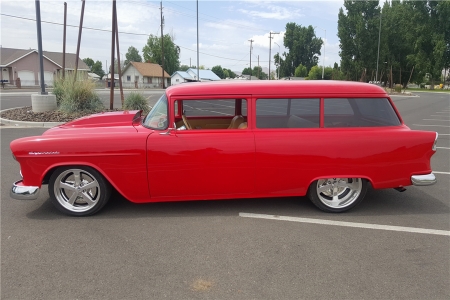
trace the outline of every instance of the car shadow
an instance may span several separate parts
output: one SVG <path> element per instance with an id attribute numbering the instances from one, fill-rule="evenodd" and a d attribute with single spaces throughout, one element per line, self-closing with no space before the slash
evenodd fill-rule
<path id="1" fill-rule="evenodd" d="M 199 201 L 164 202 L 137 204 L 130 202 L 117 193 L 113 193 L 112 198 L 102 210 L 89 218 L 107 219 L 112 218 L 116 219 L 139 218 L 197 217 L 238 216 L 240 212 L 274 215 L 285 215 L 299 217 L 330 219 L 365 216 L 390 215 L 421 215 L 426 214 L 435 215 L 448 214 L 450 210 L 449 206 L 434 198 L 417 188 L 411 188 L 402 194 L 392 189 L 376 190 L 369 188 L 365 198 L 361 204 L 347 212 L 339 214 L 331 214 L 320 211 L 311 203 L 307 197 L 293 197 L 263 198 Z M 27 218 L 47 220 L 66 218 L 73 218 L 60 212 L 52 205 L 47 195 L 47 200 L 43 202 L 41 206 L 27 214 Z"/>

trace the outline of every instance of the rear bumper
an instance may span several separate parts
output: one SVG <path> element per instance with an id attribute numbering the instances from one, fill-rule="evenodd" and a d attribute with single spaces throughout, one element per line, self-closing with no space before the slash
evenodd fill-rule
<path id="1" fill-rule="evenodd" d="M 418 186 L 423 186 L 432 185 L 436 183 L 437 181 L 435 175 L 432 173 L 424 175 L 415 175 L 411 176 L 411 180 L 413 185 Z"/>
<path id="2" fill-rule="evenodd" d="M 21 200 L 34 200 L 38 198 L 40 192 L 40 188 L 36 186 L 25 186 L 22 184 L 23 180 L 21 180 L 14 183 L 10 191 L 10 197 L 14 199 Z"/>

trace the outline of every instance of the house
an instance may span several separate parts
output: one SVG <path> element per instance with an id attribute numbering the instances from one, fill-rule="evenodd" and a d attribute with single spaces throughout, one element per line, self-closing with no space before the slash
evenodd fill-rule
<path id="1" fill-rule="evenodd" d="M 122 70 L 122 84 L 124 88 L 162 88 L 163 76 L 163 71 L 162 67 L 158 64 L 138 62 L 131 62 Z M 168 85 L 168 80 L 170 77 L 168 73 L 164 70 L 164 79 L 165 87 L 169 86 Z"/>
<path id="2" fill-rule="evenodd" d="M 215 73 L 210 70 L 199 70 L 199 74 L 200 80 L 197 80 L 197 69 L 190 68 L 185 72 L 181 71 L 177 71 L 172 74 L 171 79 L 172 86 L 173 85 L 179 84 L 184 82 L 201 81 L 214 81 L 221 80 Z"/>
<path id="3" fill-rule="evenodd" d="M 100 80 L 100 76 L 95 73 L 88 72 L 87 74 L 89 79 L 92 79 L 90 80 L 96 81 Z"/>
<path id="4" fill-rule="evenodd" d="M 6 48 L 0 47 L 0 54 L 1 80 L 5 81 L 5 84 L 16 85 L 20 79 L 20 86 L 40 86 L 39 63 L 39 58 L 38 51 L 34 49 L 27 50 L 23 49 Z M 58 52 L 43 51 L 44 81 L 49 86 L 53 85 L 53 81 L 56 76 L 62 74 L 62 60 L 63 54 Z M 72 72 L 75 68 L 75 64 L 76 54 L 70 53 L 66 53 L 65 58 L 65 66 L 66 72 Z M 82 60 L 78 58 L 78 72 L 86 76 L 90 69 Z"/>

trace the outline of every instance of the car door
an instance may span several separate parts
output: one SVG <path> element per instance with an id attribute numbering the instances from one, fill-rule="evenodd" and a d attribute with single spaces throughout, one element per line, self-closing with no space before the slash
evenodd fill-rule
<path id="1" fill-rule="evenodd" d="M 169 110 L 169 116 L 170 124 L 178 124 L 166 130 L 149 135 L 147 143 L 148 177 L 151 197 L 178 200 L 226 198 L 233 198 L 250 194 L 254 191 L 255 146 L 253 133 L 248 129 L 229 129 L 221 125 L 227 119 L 231 120 L 236 112 L 235 108 L 228 107 L 226 99 L 210 97 L 195 97 L 197 102 L 193 104 L 187 103 L 192 97 L 170 99 Z M 197 124 L 195 129 L 185 130 L 182 125 L 181 112 L 190 108 L 187 118 Z M 248 103 L 244 96 L 228 96 L 227 99 L 243 99 L 243 103 Z M 194 111 L 199 113 L 198 117 L 191 116 Z M 184 102 L 184 108 L 179 104 Z M 202 122 L 207 125 L 202 127 Z"/>

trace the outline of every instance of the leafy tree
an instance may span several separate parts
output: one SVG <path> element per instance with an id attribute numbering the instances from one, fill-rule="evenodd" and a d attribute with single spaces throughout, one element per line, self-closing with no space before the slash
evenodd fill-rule
<path id="1" fill-rule="evenodd" d="M 228 71 L 228 75 L 225 77 L 234 78 L 236 77 L 236 74 L 232 71 L 229 69 L 225 69 L 224 67 L 223 71 L 224 69 L 224 75 L 226 71 L 227 73 Z"/>
<path id="2" fill-rule="evenodd" d="M 303 66 L 301 63 L 295 70 L 295 77 L 306 77 L 308 74 L 306 66 Z"/>
<path id="3" fill-rule="evenodd" d="M 227 69 L 223 69 L 223 73 L 224 79 L 229 78 L 230 77 L 229 73 Z"/>
<path id="4" fill-rule="evenodd" d="M 181 71 L 187 71 L 190 67 L 187 65 L 181 65 L 179 69 Z"/>
<path id="5" fill-rule="evenodd" d="M 268 75 L 264 72 L 262 71 L 262 67 L 259 66 L 255 66 L 253 69 L 253 76 L 255 76 L 259 79 L 261 80 L 265 80 L 268 79 Z"/>
<path id="6" fill-rule="evenodd" d="M 179 58 L 180 48 L 176 45 L 174 43 L 170 35 L 166 34 L 163 38 L 164 38 L 164 69 L 168 74 L 172 74 L 176 71 L 180 69 L 180 63 Z M 142 49 L 143 55 L 145 61 L 155 63 L 162 65 L 162 55 L 161 38 L 153 35 L 150 35 L 147 41 L 147 44 Z"/>
<path id="7" fill-rule="evenodd" d="M 114 74 L 118 74 L 119 73 L 118 70 L 118 61 L 119 60 L 115 59 L 114 64 Z M 124 65 L 122 60 L 121 62 L 121 71 L 123 71 L 125 66 Z M 111 64 L 109 68 L 109 73 L 111 73 Z"/>
<path id="8" fill-rule="evenodd" d="M 344 3 L 346 14 L 341 7 L 338 15 L 338 36 L 340 40 L 341 56 L 341 65 L 344 72 L 348 74 L 348 78 L 354 80 L 358 80 L 365 69 L 367 74 L 376 69 L 378 45 L 378 39 L 380 12 L 379 1 L 354 1 L 346 0 Z"/>
<path id="9" fill-rule="evenodd" d="M 292 22 L 286 24 L 286 32 L 284 38 L 284 45 L 289 51 L 288 53 L 284 53 L 285 59 L 280 59 L 280 77 L 289 76 L 295 73 L 295 68 L 301 64 L 305 66 L 309 71 L 313 66 L 317 65 L 318 57 L 321 53 L 320 50 L 323 43 L 322 39 L 316 37 L 313 26 L 303 27 Z M 276 62 L 279 58 L 279 54 L 277 53 L 274 57 Z"/>
<path id="10" fill-rule="evenodd" d="M 215 66 L 210 70 L 213 72 L 220 78 L 222 79 L 226 78 L 224 76 L 224 72 L 221 66 L 219 65 Z"/>
<path id="11" fill-rule="evenodd" d="M 242 72 L 242 75 L 252 75 L 252 71 L 250 67 L 246 67 L 248 68 L 244 68 Z"/>
<path id="12" fill-rule="evenodd" d="M 101 62 L 97 60 L 93 65 L 91 68 L 91 72 L 96 74 L 101 77 L 99 78 L 102 79 L 105 74 L 104 70 L 103 69 L 102 64 Z"/>
<path id="13" fill-rule="evenodd" d="M 92 68 L 92 67 L 94 64 L 94 60 L 90 58 L 85 58 L 84 57 L 83 62 L 86 63 L 87 67 L 88 65 L 91 70 Z"/>
<path id="14" fill-rule="evenodd" d="M 142 62 L 142 58 L 139 54 L 139 52 L 135 47 L 131 46 L 128 49 L 128 51 L 125 55 L 126 59 L 124 63 L 124 65 L 126 65 L 130 62 Z"/>
<path id="15" fill-rule="evenodd" d="M 322 67 L 317 66 L 313 66 L 315 67 L 312 67 L 308 74 L 308 79 L 311 80 L 318 80 L 322 79 Z M 333 69 L 330 67 L 325 67 L 324 72 L 324 80 L 331 80 L 333 76 Z"/>

